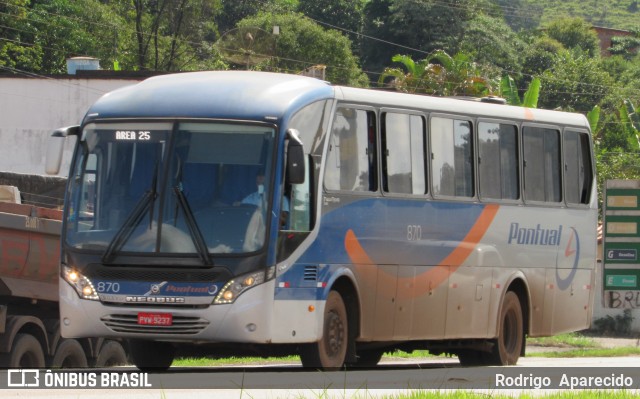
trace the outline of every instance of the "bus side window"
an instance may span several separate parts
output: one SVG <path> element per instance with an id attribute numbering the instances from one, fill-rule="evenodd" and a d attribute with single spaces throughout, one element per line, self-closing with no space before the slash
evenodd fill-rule
<path id="1" fill-rule="evenodd" d="M 364 192 L 377 191 L 377 170 L 375 114 L 371 111 L 351 108 L 341 108 L 336 111 L 330 139 L 324 183 L 327 190 Z"/>
<path id="2" fill-rule="evenodd" d="M 383 191 L 391 193 L 422 195 L 426 193 L 424 144 L 424 120 L 421 116 L 399 113 L 384 113 L 381 120 L 382 136 Z"/>
<path id="3" fill-rule="evenodd" d="M 523 139 L 525 200 L 533 201 L 560 202 L 562 198 L 560 143 L 559 131 L 554 129 L 526 126 L 523 129 Z"/>
<path id="4" fill-rule="evenodd" d="M 510 124 L 486 122 L 479 122 L 478 127 L 479 153 L 478 165 L 479 171 L 479 190 L 482 198 L 516 200 L 520 199 L 519 186 L 519 161 L 517 127 Z"/>
<path id="5" fill-rule="evenodd" d="M 565 171 L 565 193 L 567 202 L 571 204 L 588 204 L 590 200 L 591 186 L 593 178 L 590 154 L 590 146 L 588 134 L 574 131 L 565 131 L 563 138 L 564 159 Z"/>
<path id="6" fill-rule="evenodd" d="M 312 183 L 309 157 L 305 157 L 305 170 L 307 175 L 304 183 L 290 185 L 291 189 L 288 198 L 286 194 L 283 201 L 288 201 L 289 205 L 289 211 L 288 220 L 285 226 L 287 230 L 303 232 L 307 232 L 311 230 L 311 181 Z"/>
<path id="7" fill-rule="evenodd" d="M 436 196 L 474 197 L 474 192 L 473 140 L 471 132 L 471 125 L 470 121 L 439 117 L 432 117 L 430 126 L 432 171 L 433 191 Z"/>

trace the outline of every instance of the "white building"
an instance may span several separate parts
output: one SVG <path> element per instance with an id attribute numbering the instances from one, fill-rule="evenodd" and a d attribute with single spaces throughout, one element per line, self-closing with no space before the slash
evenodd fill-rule
<path id="1" fill-rule="evenodd" d="M 121 87 L 137 83 L 144 78 L 116 74 L 105 71 L 92 71 L 76 75 L 68 75 L 52 77 L 37 77 L 14 75 L 0 75 L 0 171 L 30 174 L 44 174 L 45 159 L 48 137 L 53 130 L 60 127 L 79 124 L 91 104 L 108 92 Z M 72 147 L 72 140 L 68 140 L 60 174 L 66 177 L 70 162 Z"/>

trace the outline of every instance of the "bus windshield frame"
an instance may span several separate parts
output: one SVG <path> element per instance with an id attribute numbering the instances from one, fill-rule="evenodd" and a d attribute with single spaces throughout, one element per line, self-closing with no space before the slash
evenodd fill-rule
<path id="1" fill-rule="evenodd" d="M 211 256 L 244 255 L 260 251 L 266 246 L 270 212 L 276 151 L 277 129 L 275 125 L 262 123 L 219 121 L 187 121 L 183 120 L 137 121 L 95 121 L 84 126 L 74 162 L 67 195 L 70 203 L 65 216 L 64 243 L 76 250 L 102 253 L 104 264 L 115 262 L 119 254 L 199 257 L 204 265 L 212 265 Z"/>

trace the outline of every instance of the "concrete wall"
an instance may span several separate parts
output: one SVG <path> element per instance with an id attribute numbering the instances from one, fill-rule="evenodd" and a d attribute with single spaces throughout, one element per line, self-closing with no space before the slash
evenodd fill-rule
<path id="1" fill-rule="evenodd" d="M 45 159 L 48 137 L 53 130 L 60 127 L 79 124 L 90 105 L 103 95 L 112 90 L 139 82 L 140 78 L 84 78 L 71 76 L 55 78 L 27 78 L 2 76 L 0 80 L 0 171 L 30 174 L 44 174 Z M 72 140 L 68 140 L 60 176 L 66 177 L 71 157 L 72 147 Z"/>

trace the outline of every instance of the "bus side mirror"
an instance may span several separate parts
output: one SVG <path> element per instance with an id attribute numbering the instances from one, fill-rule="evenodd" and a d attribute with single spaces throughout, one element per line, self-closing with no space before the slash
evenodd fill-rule
<path id="1" fill-rule="evenodd" d="M 68 135 L 79 135 L 80 130 L 79 126 L 71 126 L 57 129 L 49 137 L 45 162 L 45 173 L 49 175 L 56 175 L 59 173 L 62 159 L 65 141 Z"/>
<path id="2" fill-rule="evenodd" d="M 305 161 L 303 144 L 299 137 L 299 132 L 295 129 L 288 129 L 287 132 L 288 141 L 287 150 L 287 161 L 286 170 L 288 182 L 292 184 L 301 184 L 305 182 Z"/>

